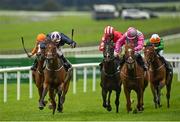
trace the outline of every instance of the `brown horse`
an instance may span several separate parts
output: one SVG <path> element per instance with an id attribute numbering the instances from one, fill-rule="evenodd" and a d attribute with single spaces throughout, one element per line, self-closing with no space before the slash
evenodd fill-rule
<path id="1" fill-rule="evenodd" d="M 119 99 L 121 90 L 121 86 L 122 82 L 120 81 L 120 77 L 119 73 L 118 64 L 113 54 L 114 52 L 114 46 L 112 41 L 106 41 L 105 44 L 103 53 L 104 57 L 103 66 L 101 72 L 101 82 L 100 84 L 102 88 L 103 107 L 110 111 L 112 110 L 112 108 L 110 104 L 110 98 L 112 91 L 112 90 L 116 91 L 116 98 L 115 102 L 116 108 L 116 113 L 118 113 L 119 105 Z M 107 95 L 109 92 L 108 98 L 106 101 Z"/>
<path id="2" fill-rule="evenodd" d="M 60 60 L 56 50 L 57 50 L 56 44 L 53 42 L 49 41 L 46 45 L 45 55 L 46 59 L 46 66 L 44 70 L 44 80 L 42 97 L 39 103 L 39 108 L 42 109 L 44 108 L 44 106 L 43 102 L 46 95 L 49 90 L 49 95 L 52 106 L 53 112 L 54 115 L 56 107 L 56 103 L 55 99 L 56 93 L 58 94 L 58 106 L 57 110 L 60 112 L 62 112 L 63 108 L 63 104 L 65 100 L 65 96 L 68 90 L 71 77 L 72 77 L 72 69 L 67 73 L 64 68 L 62 60 Z"/>
<path id="3" fill-rule="evenodd" d="M 45 57 L 44 56 L 44 49 L 42 49 L 40 53 L 37 54 L 38 58 L 37 59 L 38 61 L 36 70 L 34 70 L 32 71 L 33 81 L 35 82 L 36 86 L 38 88 L 39 98 L 39 102 L 42 96 L 43 87 L 44 77 L 43 69 Z"/>
<path id="4" fill-rule="evenodd" d="M 134 90 L 136 92 L 137 96 L 137 109 L 133 110 L 135 111 L 133 112 L 142 111 L 144 110 L 143 103 L 144 105 L 143 101 L 144 91 L 148 84 L 148 76 L 147 72 L 145 72 L 142 66 L 140 66 L 136 59 L 135 52 L 133 46 L 130 44 L 125 44 L 125 62 L 122 66 L 120 73 L 120 76 L 124 87 L 124 91 L 126 98 L 127 103 L 126 105 L 128 114 L 132 109 L 131 106 L 131 101 L 130 96 L 131 90 Z"/>
<path id="5" fill-rule="evenodd" d="M 149 65 L 150 81 L 149 79 L 152 92 L 154 98 L 155 108 L 160 107 L 161 107 L 160 97 L 161 95 L 161 89 L 166 85 L 167 92 L 166 96 L 167 100 L 167 107 L 169 108 L 170 104 L 169 106 L 170 95 L 172 80 L 173 76 L 173 72 L 172 70 L 168 72 L 166 69 L 165 65 L 159 58 L 159 57 L 154 48 L 154 45 L 149 45 L 145 47 L 144 52 L 145 58 L 147 62 Z"/>

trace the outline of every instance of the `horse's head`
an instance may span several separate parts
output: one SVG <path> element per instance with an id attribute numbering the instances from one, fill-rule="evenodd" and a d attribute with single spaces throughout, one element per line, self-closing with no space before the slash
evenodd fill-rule
<path id="1" fill-rule="evenodd" d="M 57 57 L 57 53 L 56 48 L 57 48 L 55 43 L 51 41 L 50 41 L 46 43 L 45 55 L 46 59 L 48 59 L 49 60 L 54 58 Z"/>
<path id="2" fill-rule="evenodd" d="M 103 54 L 104 58 L 104 60 L 108 62 L 113 60 L 114 58 L 114 45 L 113 40 L 109 40 L 111 41 L 108 40 L 106 41 L 105 41 Z"/>
<path id="3" fill-rule="evenodd" d="M 127 63 L 129 67 L 134 68 L 135 60 L 136 60 L 135 56 L 135 52 L 133 46 L 130 44 L 126 44 L 125 47 L 125 59 L 126 65 Z"/>
<path id="4" fill-rule="evenodd" d="M 146 45 L 144 49 L 144 53 L 145 59 L 146 60 L 148 64 L 154 61 L 156 54 L 154 47 L 154 45 Z"/>

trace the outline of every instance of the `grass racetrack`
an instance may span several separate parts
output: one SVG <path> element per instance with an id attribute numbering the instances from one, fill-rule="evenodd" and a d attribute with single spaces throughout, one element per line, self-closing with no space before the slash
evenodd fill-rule
<path id="1" fill-rule="evenodd" d="M 102 105 L 101 90 L 98 79 L 97 82 L 96 91 L 92 93 L 92 81 L 89 79 L 87 83 L 88 87 L 87 88 L 87 92 L 83 94 L 83 83 L 81 79 L 77 83 L 77 94 L 72 94 L 72 82 L 68 92 L 64 106 L 64 113 L 59 113 L 56 111 L 55 115 L 52 115 L 52 111 L 47 108 L 47 107 L 42 111 L 38 109 L 38 104 L 37 99 L 38 101 L 37 89 L 33 83 L 33 98 L 29 99 L 29 94 L 28 84 L 24 83 L 21 84 L 21 97 L 20 101 L 16 101 L 16 83 L 12 83 L 8 84 L 8 99 L 7 103 L 3 103 L 3 84 L 0 84 L 0 121 L 13 121 L 11 120 L 19 121 L 57 121 L 55 120 L 62 121 L 68 121 L 66 120 L 72 121 L 76 120 L 81 121 L 118 121 L 122 120 L 131 121 L 179 121 L 180 119 L 179 112 L 180 114 L 180 96 L 179 92 L 180 86 L 180 82 L 177 81 L 177 75 L 175 75 L 173 80 L 172 87 L 170 103 L 170 106 L 169 110 L 166 106 L 166 94 L 165 86 L 162 91 L 162 107 L 155 110 L 153 102 L 149 84 L 146 90 L 144 96 L 144 105 L 145 109 L 144 112 L 136 114 L 126 112 L 126 103 L 123 89 L 120 98 L 120 102 L 119 113 L 115 113 L 115 103 L 114 105 L 115 98 L 115 94 L 113 91 L 112 94 L 111 103 L 112 107 L 112 111 L 110 112 L 103 108 Z M 131 92 L 132 97 L 135 101 L 132 106 L 134 108 L 136 105 L 136 99 L 135 92 Z"/>

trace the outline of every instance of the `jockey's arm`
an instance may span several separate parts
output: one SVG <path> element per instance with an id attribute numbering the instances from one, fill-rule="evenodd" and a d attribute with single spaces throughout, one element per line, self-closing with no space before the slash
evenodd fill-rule
<path id="1" fill-rule="evenodd" d="M 141 51 L 143 48 L 144 41 L 144 37 L 142 33 L 141 35 L 138 36 L 137 41 L 137 46 L 133 49 L 136 51 Z"/>
<path id="2" fill-rule="evenodd" d="M 65 43 L 69 45 L 72 45 L 73 47 L 73 49 L 76 45 L 76 42 L 72 40 L 68 37 L 62 33 L 61 32 L 61 37 L 62 39 L 61 40 Z"/>
<path id="3" fill-rule="evenodd" d="M 38 49 L 38 43 L 36 43 L 35 46 L 31 52 L 31 56 L 32 56 L 37 53 Z"/>
<path id="4" fill-rule="evenodd" d="M 118 53 L 119 53 L 121 48 L 125 43 L 126 38 L 125 34 L 120 38 L 119 38 L 115 44 L 115 48 L 114 51 Z"/>
<path id="5" fill-rule="evenodd" d="M 160 44 L 158 47 L 158 50 L 163 50 L 164 48 L 164 43 L 163 39 L 161 39 Z"/>
<path id="6" fill-rule="evenodd" d="M 101 43 L 99 45 L 99 51 L 103 51 L 104 49 L 104 45 L 105 37 L 103 36 L 101 40 Z"/>

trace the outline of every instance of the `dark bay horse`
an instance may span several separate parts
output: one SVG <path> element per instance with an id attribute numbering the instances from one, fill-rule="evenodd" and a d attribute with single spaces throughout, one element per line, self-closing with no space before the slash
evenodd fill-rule
<path id="1" fill-rule="evenodd" d="M 69 76 L 68 74 L 63 66 L 63 62 L 62 61 L 58 56 L 56 47 L 57 48 L 55 43 L 50 41 L 46 44 L 45 56 L 46 58 L 46 66 L 44 70 L 44 80 L 42 97 L 39 103 L 39 108 L 42 109 L 44 108 L 44 106 L 43 102 L 46 95 L 49 90 L 49 95 L 52 106 L 53 111 L 53 115 L 55 113 L 56 105 L 55 96 L 56 98 L 56 92 L 58 95 L 58 106 L 57 110 L 60 112 L 62 112 L 63 108 L 63 104 L 65 100 L 65 96 L 68 90 L 70 81 L 72 75 L 72 68 L 69 72 L 71 73 Z"/>
<path id="2" fill-rule="evenodd" d="M 45 57 L 44 56 L 44 51 L 46 50 L 42 49 L 40 53 L 37 54 L 38 58 L 37 59 L 38 61 L 36 70 L 34 70 L 32 71 L 33 81 L 35 82 L 37 89 L 38 87 L 39 100 L 39 102 L 42 96 L 43 87 L 44 77 L 43 69 Z"/>
<path id="3" fill-rule="evenodd" d="M 167 95 L 166 93 L 167 103 L 167 107 L 169 108 L 170 104 L 169 106 L 170 94 L 172 81 L 173 75 L 173 71 L 167 71 L 165 65 L 160 59 L 154 48 L 154 45 L 147 45 L 144 50 L 145 59 L 149 66 L 150 82 L 151 90 L 154 98 L 155 108 L 160 107 L 161 107 L 161 103 L 160 98 L 161 94 L 161 90 L 166 84 Z"/>
<path id="4" fill-rule="evenodd" d="M 138 111 L 142 111 L 144 110 L 143 103 L 144 105 L 143 101 L 144 91 L 148 84 L 148 76 L 147 72 L 145 72 L 142 66 L 140 66 L 136 59 L 135 54 L 135 52 L 133 46 L 130 43 L 126 44 L 125 45 L 125 62 L 122 67 L 120 72 L 120 76 L 123 84 L 125 96 L 126 96 L 126 100 L 127 104 L 126 105 L 128 114 L 131 110 L 132 112 L 131 104 L 131 100 L 130 96 L 131 90 L 134 90 L 136 92 L 137 96 L 137 109 L 134 109 L 134 112 Z"/>
<path id="5" fill-rule="evenodd" d="M 113 41 L 106 41 L 105 44 L 103 54 L 104 58 L 103 65 L 101 72 L 101 82 L 100 84 L 102 88 L 103 107 L 110 111 L 112 110 L 112 108 L 110 104 L 110 97 L 113 89 L 114 90 L 116 91 L 116 98 L 115 102 L 116 106 L 116 113 L 118 113 L 119 107 L 119 100 L 121 89 L 121 84 L 119 72 L 118 65 L 116 61 L 115 62 L 114 52 L 114 48 Z M 107 100 L 107 96 L 108 94 L 108 98 Z"/>

